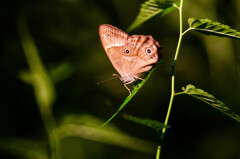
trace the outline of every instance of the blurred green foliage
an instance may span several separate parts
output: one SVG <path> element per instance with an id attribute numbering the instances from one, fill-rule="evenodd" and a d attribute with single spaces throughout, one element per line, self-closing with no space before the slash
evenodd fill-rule
<path id="1" fill-rule="evenodd" d="M 24 15 L 29 32 L 36 46 L 38 54 L 47 77 L 54 88 L 51 88 L 56 97 L 52 96 L 49 100 L 57 125 L 65 123 L 59 121 L 69 120 L 80 120 L 83 126 L 78 126 L 76 130 L 85 130 L 87 136 L 92 133 L 99 134 L 113 131 L 125 135 L 135 141 L 139 139 L 156 142 L 157 136 L 155 132 L 143 126 L 125 120 L 119 117 L 113 120 L 111 124 L 117 125 L 118 129 L 112 128 L 107 131 L 95 129 L 100 121 L 106 121 L 116 110 L 128 93 L 121 82 L 117 80 L 107 82 L 100 85 L 95 85 L 99 81 L 110 78 L 115 71 L 103 50 L 98 35 L 98 25 L 105 23 L 112 24 L 124 30 L 129 27 L 138 14 L 140 5 L 144 0 L 101 0 L 84 0 L 36 1 L 6 1 L 1 4 L 1 48 L 0 59 L 1 81 L 0 122 L 1 126 L 0 133 L 0 158 L 48 158 L 48 137 L 38 108 L 39 104 L 36 100 L 32 86 L 28 85 L 19 78 L 29 82 L 32 71 L 27 61 L 18 31 L 18 20 L 20 15 Z M 163 158 L 200 158 L 223 159 L 240 158 L 240 130 L 239 123 L 210 107 L 189 97 L 176 96 L 170 120 L 171 127 L 166 134 L 163 151 Z M 207 36 L 197 33 L 190 32 L 184 37 L 176 69 L 176 89 L 180 91 L 181 87 L 191 83 L 215 96 L 239 114 L 240 110 L 240 42 L 236 40 Z M 135 116 L 163 121 L 169 100 L 171 68 L 167 65 L 162 65 L 155 70 L 147 83 L 123 110 Z M 127 159 L 132 158 L 145 159 L 154 157 L 154 152 L 148 152 L 124 147 L 120 146 L 83 137 L 77 133 L 70 131 L 72 137 L 67 137 L 61 140 L 60 147 L 63 158 L 105 158 Z M 240 31 L 240 1 L 228 0 L 197 0 L 193 1 L 185 0 L 183 12 L 185 27 L 189 17 L 206 18 L 226 24 Z M 134 34 L 152 35 L 163 47 L 163 62 L 171 63 L 175 52 L 178 36 L 178 14 L 174 12 L 152 23 L 133 31 Z M 32 67 L 37 66 L 37 63 L 32 61 Z M 91 114 L 91 117 L 86 118 L 86 114 Z M 106 137 L 103 141 L 107 141 Z"/>

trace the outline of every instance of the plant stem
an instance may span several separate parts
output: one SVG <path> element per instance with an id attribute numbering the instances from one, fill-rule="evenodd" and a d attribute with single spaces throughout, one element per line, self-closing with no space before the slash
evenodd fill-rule
<path id="1" fill-rule="evenodd" d="M 156 158 L 156 159 L 160 159 L 161 146 L 162 145 L 158 145 L 157 149 Z"/>
<path id="2" fill-rule="evenodd" d="M 37 47 L 30 33 L 24 13 L 20 13 L 18 19 L 17 23 L 17 27 L 19 34 L 20 40 L 28 63 L 30 68 L 29 79 L 31 76 L 31 84 L 33 85 L 34 89 L 35 96 L 40 112 L 49 140 L 50 151 L 51 159 L 59 159 L 58 151 L 58 145 L 57 138 L 53 130 L 57 127 L 57 125 L 52 113 L 52 105 L 55 97 L 55 93 L 54 86 L 44 67 L 44 66 L 40 59 Z"/>
<path id="3" fill-rule="evenodd" d="M 171 86 L 171 95 L 170 99 L 167 113 L 164 124 L 167 125 L 169 120 L 170 114 L 172 107 L 173 102 L 175 95 L 175 71 L 176 63 L 178 56 L 181 44 L 182 38 L 183 34 L 184 36 L 182 29 L 183 31 L 182 24 L 182 12 L 183 0 L 181 0 L 180 5 L 178 8 L 179 10 L 179 38 L 177 48 L 175 54 L 174 60 L 172 65 L 172 69 Z M 166 127 L 165 126 L 162 130 L 161 137 L 161 144 L 159 145 L 158 146 L 156 155 L 156 159 L 160 159 L 161 145 L 162 147 L 164 136 L 166 131 Z"/>
<path id="4" fill-rule="evenodd" d="M 57 137 L 54 132 L 53 130 L 57 127 L 56 124 L 55 120 L 53 116 L 52 111 L 49 107 L 45 107 L 41 106 L 39 107 L 40 109 L 40 113 L 43 120 L 44 126 L 47 132 L 49 140 L 49 144 L 51 152 L 50 157 L 52 159 L 57 159 L 59 158 L 57 150 L 58 148 Z"/>
<path id="5" fill-rule="evenodd" d="M 182 33 L 182 8 L 183 0 L 181 0 L 180 6 L 179 9 L 179 16 L 180 30 L 178 43 L 174 59 L 172 66 L 172 71 L 171 88 L 171 95 L 168 109 L 164 124 L 167 125 L 168 123 L 169 118 L 173 102 L 175 94 L 175 69 L 176 63 L 178 56 L 179 52 L 182 39 L 183 34 Z M 166 131 L 166 127 L 164 127 L 162 131 L 161 138 L 162 140 Z"/>

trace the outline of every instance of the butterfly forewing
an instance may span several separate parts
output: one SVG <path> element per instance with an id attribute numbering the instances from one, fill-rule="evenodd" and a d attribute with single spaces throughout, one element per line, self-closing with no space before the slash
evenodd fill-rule
<path id="1" fill-rule="evenodd" d="M 128 34 L 117 28 L 113 26 L 106 24 L 102 24 L 104 25 L 100 25 L 99 29 L 99 33 L 100 39 L 102 43 L 104 49 L 106 53 L 114 67 L 120 75 L 123 75 L 124 73 L 123 69 L 124 69 L 123 65 L 122 56 L 121 52 L 123 51 L 123 47 L 125 46 L 127 39 L 129 36 Z"/>

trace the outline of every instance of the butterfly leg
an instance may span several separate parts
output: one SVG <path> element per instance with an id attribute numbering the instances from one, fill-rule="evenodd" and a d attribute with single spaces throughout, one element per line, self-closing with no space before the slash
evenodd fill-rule
<path id="1" fill-rule="evenodd" d="M 129 91 L 130 95 L 131 98 L 131 90 L 127 87 L 127 83 L 124 83 L 125 88 Z"/>
<path id="2" fill-rule="evenodd" d="M 145 79 L 138 77 L 134 77 L 140 80 L 145 81 Z"/>
<path id="3" fill-rule="evenodd" d="M 121 76 L 117 74 L 113 74 L 114 77 L 119 77 Z"/>

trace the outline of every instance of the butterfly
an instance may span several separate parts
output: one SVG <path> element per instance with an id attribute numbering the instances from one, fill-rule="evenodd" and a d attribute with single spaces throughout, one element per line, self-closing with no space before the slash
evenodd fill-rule
<path id="1" fill-rule="evenodd" d="M 162 56 L 160 47 L 159 43 L 155 40 L 150 35 L 146 36 L 142 35 L 134 35 L 130 36 L 125 32 L 111 25 L 107 24 L 103 24 L 99 26 L 99 34 L 102 45 L 106 53 L 112 64 L 116 70 L 120 74 L 117 75 L 124 84 L 124 85 L 129 92 L 131 97 L 131 90 L 126 86 L 132 83 L 138 79 L 143 80 L 141 77 L 147 72 L 151 70 L 154 65 L 159 61 Z"/>

